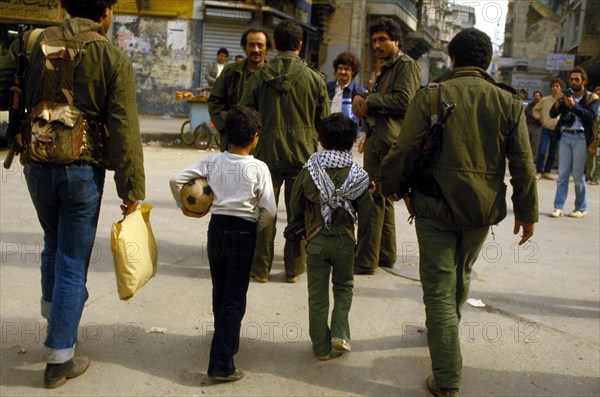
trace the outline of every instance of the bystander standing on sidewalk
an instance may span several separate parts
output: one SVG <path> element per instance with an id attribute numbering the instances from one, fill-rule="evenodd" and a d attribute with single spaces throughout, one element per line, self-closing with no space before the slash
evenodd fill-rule
<path id="1" fill-rule="evenodd" d="M 584 172 L 587 152 L 588 148 L 596 138 L 597 132 L 596 123 L 600 101 L 597 95 L 586 90 L 587 74 L 583 68 L 576 67 L 568 73 L 570 89 L 558 95 L 550 112 L 551 117 L 561 116 L 557 131 L 559 135 L 559 175 L 557 181 L 557 188 L 554 201 L 554 209 L 550 216 L 556 218 L 564 216 L 564 207 L 568 193 L 570 176 L 573 176 L 575 188 L 575 208 L 569 213 L 569 217 L 580 218 L 586 216 L 587 206 L 587 196 Z"/>
<path id="2" fill-rule="evenodd" d="M 550 117 L 550 112 L 555 100 L 564 87 L 564 83 L 560 78 L 555 78 L 550 81 L 551 94 L 542 98 L 534 107 L 532 111 L 533 117 L 541 121 L 542 128 L 539 143 L 537 150 L 536 171 L 536 179 L 544 178 L 542 179 L 554 180 L 551 174 L 552 167 L 555 161 L 556 150 L 559 142 L 554 138 L 554 131 L 559 120 L 559 117 Z"/>

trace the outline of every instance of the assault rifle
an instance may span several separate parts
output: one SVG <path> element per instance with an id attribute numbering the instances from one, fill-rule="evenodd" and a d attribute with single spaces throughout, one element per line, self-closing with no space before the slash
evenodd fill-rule
<path id="1" fill-rule="evenodd" d="M 27 29 L 27 25 L 19 24 L 18 29 L 18 52 L 16 72 L 15 72 L 12 85 L 10 89 L 9 110 L 9 125 L 6 133 L 9 147 L 9 151 L 4 161 L 3 165 L 5 169 L 10 169 L 15 155 L 22 151 L 21 145 L 18 141 L 17 135 L 20 133 L 22 121 L 24 117 L 24 106 L 23 102 L 24 80 L 27 64 L 27 56 L 24 41 L 24 33 Z"/>

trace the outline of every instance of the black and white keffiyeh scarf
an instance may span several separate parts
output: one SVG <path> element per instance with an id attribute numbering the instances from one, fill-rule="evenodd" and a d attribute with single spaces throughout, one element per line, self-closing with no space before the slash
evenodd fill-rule
<path id="1" fill-rule="evenodd" d="M 320 194 L 321 212 L 325 222 L 325 226 L 329 231 L 331 224 L 331 215 L 333 210 L 339 207 L 344 208 L 351 216 L 356 223 L 356 215 L 350 201 L 359 197 L 369 186 L 369 176 L 365 170 L 353 161 L 351 152 L 345 151 L 329 150 L 313 153 L 304 166 L 309 172 Z M 336 188 L 333 182 L 327 173 L 325 169 L 334 168 L 343 168 L 351 166 L 348 176 L 340 188 Z"/>

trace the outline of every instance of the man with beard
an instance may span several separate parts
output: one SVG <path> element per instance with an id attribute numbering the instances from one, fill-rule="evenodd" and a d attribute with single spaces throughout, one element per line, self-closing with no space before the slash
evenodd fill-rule
<path id="1" fill-rule="evenodd" d="M 263 29 L 251 29 L 245 31 L 242 35 L 240 44 L 247 56 L 245 60 L 239 63 L 234 63 L 225 67 L 223 71 L 216 80 L 214 86 L 208 99 L 208 108 L 211 119 L 221 136 L 220 143 L 221 152 L 227 150 L 227 138 L 225 134 L 225 120 L 228 112 L 241 98 L 249 78 L 264 62 L 267 52 L 271 47 L 271 42 L 268 35 Z"/>
<path id="2" fill-rule="evenodd" d="M 556 117 L 560 115 L 560 121 L 556 129 L 559 134 L 559 172 L 553 210 L 550 216 L 554 218 L 562 217 L 564 213 L 564 207 L 568 193 L 569 177 L 573 176 L 575 187 L 575 208 L 568 216 L 575 218 L 581 218 L 586 215 L 587 203 L 585 177 L 584 173 L 587 149 L 597 135 L 597 127 L 594 126 L 598 112 L 600 102 L 597 95 L 586 90 L 585 85 L 587 81 L 587 73 L 581 67 L 576 67 L 567 74 L 571 90 L 566 90 L 558 95 L 550 112 L 550 117 Z"/>

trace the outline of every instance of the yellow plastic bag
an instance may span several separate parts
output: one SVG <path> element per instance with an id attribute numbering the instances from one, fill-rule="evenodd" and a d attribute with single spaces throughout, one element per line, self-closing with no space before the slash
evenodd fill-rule
<path id="1" fill-rule="evenodd" d="M 155 275 L 157 267 L 158 252 L 154 236 L 151 227 L 149 218 L 152 205 L 143 203 L 140 208 L 128 215 L 121 221 L 113 223 L 111 233 L 111 243 L 118 293 L 121 300 L 128 300 L 151 278 Z"/>

